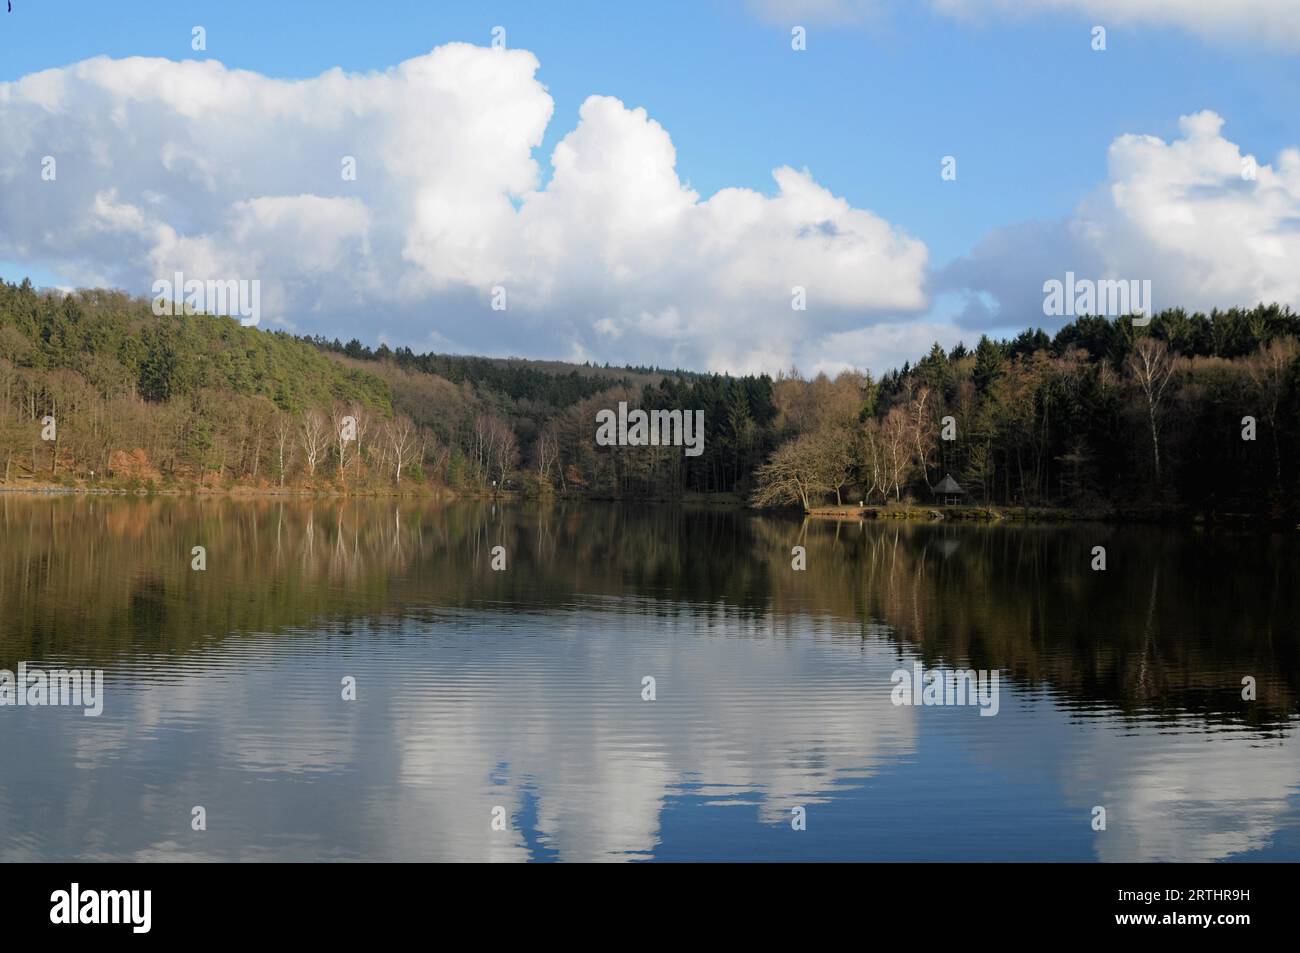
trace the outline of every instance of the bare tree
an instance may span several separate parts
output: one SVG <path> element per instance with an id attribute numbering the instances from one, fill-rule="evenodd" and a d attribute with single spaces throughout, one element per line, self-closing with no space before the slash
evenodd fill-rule
<path id="1" fill-rule="evenodd" d="M 835 424 L 826 424 L 812 436 L 817 470 L 817 482 L 835 494 L 837 505 L 842 505 L 842 492 L 852 478 L 854 466 L 853 451 L 851 435 L 846 428 Z"/>
<path id="2" fill-rule="evenodd" d="M 902 407 L 894 407 L 887 414 L 881 429 L 882 451 L 886 487 L 893 487 L 896 501 L 901 499 L 901 487 L 907 480 L 907 475 L 912 455 L 911 447 L 913 443 L 912 425 L 907 413 Z"/>
<path id="3" fill-rule="evenodd" d="M 313 478 L 318 463 L 324 456 L 330 444 L 330 424 L 319 411 L 312 410 L 303 413 L 300 426 L 300 439 L 308 468 L 309 476 Z"/>
<path id="4" fill-rule="evenodd" d="M 344 480 L 346 472 L 347 453 L 347 445 L 355 439 L 356 422 L 351 409 L 339 403 L 334 403 L 330 413 L 331 439 L 334 445 L 337 457 L 338 471 L 340 482 Z"/>
<path id="5" fill-rule="evenodd" d="M 928 473 L 930 455 L 933 451 L 935 436 L 933 422 L 927 415 L 926 410 L 930 395 L 930 389 L 923 386 L 918 389 L 916 396 L 910 403 L 908 409 L 908 417 L 913 431 L 912 436 L 917 461 L 928 490 L 933 489 Z"/>
<path id="6" fill-rule="evenodd" d="M 519 455 L 517 439 L 509 423 L 497 416 L 489 414 L 481 414 L 475 419 L 470 448 L 470 462 L 481 485 L 494 478 L 500 486 L 518 463 Z"/>
<path id="7" fill-rule="evenodd" d="M 517 439 L 512 428 L 503 421 L 499 421 L 500 427 L 495 444 L 495 454 L 493 459 L 494 471 L 497 475 L 496 479 L 499 486 L 504 486 L 507 478 L 518 465 L 520 456 Z"/>
<path id="8" fill-rule="evenodd" d="M 412 462 L 418 447 L 415 427 L 408 417 L 400 416 L 386 423 L 382 431 L 387 450 L 391 452 L 395 486 L 400 484 L 403 466 Z"/>
<path id="9" fill-rule="evenodd" d="M 293 449 L 292 440 L 294 427 L 292 419 L 286 414 L 277 414 L 273 431 L 277 446 L 278 454 L 279 484 L 283 488 L 288 465 L 291 461 Z"/>
<path id="10" fill-rule="evenodd" d="M 1146 335 L 1138 341 L 1126 361 L 1126 366 L 1146 398 L 1149 422 L 1152 436 L 1155 479 L 1158 488 L 1162 482 L 1159 440 L 1161 404 L 1166 389 L 1176 367 L 1175 357 L 1164 342 Z"/>
<path id="11" fill-rule="evenodd" d="M 795 502 L 800 503 L 805 511 L 810 510 L 813 494 L 826 488 L 822 480 L 822 469 L 819 463 L 820 447 L 813 435 L 805 435 L 784 443 L 774 452 L 768 462 L 756 470 L 757 487 L 752 501 L 760 507 Z"/>
<path id="12" fill-rule="evenodd" d="M 866 489 L 865 497 L 869 502 L 874 492 L 880 492 L 882 500 L 887 501 L 889 485 L 883 434 L 880 423 L 874 419 L 869 419 L 864 427 L 860 447 L 860 470 Z"/>
<path id="13" fill-rule="evenodd" d="M 551 421 L 542 431 L 538 438 L 537 451 L 537 463 L 539 475 L 544 484 L 552 484 L 552 470 L 559 470 L 559 443 L 555 424 Z"/>
<path id="14" fill-rule="evenodd" d="M 362 460 L 363 441 L 370 430 L 372 420 L 370 412 L 365 405 L 354 401 L 349 408 L 349 413 L 354 422 L 356 446 L 354 454 L 355 463 L 358 470 L 358 475 Z"/>

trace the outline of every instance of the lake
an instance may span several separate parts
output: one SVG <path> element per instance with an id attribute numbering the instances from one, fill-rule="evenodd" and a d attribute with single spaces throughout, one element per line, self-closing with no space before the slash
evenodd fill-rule
<path id="1" fill-rule="evenodd" d="M 1300 534 L 1081 525 L 1061 527 L 812 521 L 725 509 L 629 505 L 89 497 L 42 498 L 0 494 L 0 668 L 103 670 L 102 715 L 56 705 L 0 706 L 0 860 L 962 860 L 1191 861 L 1300 859 Z M 899 703 L 899 675 L 940 669 L 996 673 L 997 705 Z M 1092 570 L 1095 546 L 1105 547 L 1106 570 Z M 799 545 L 807 568 L 791 568 Z"/>

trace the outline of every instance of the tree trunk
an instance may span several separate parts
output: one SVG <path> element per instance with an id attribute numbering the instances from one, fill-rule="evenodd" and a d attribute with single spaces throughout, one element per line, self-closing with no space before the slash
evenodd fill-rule
<path id="1" fill-rule="evenodd" d="M 1156 487 L 1158 493 L 1162 482 L 1161 475 L 1161 467 L 1158 438 L 1158 431 L 1155 414 L 1154 404 L 1152 404 L 1150 411 L 1150 419 L 1152 431 L 1153 443 L 1153 451 Z"/>

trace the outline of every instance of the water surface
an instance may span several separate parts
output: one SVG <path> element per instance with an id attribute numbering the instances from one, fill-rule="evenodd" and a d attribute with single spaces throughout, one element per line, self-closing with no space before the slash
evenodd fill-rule
<path id="1" fill-rule="evenodd" d="M 40 499 L 0 495 L 0 669 L 28 664 L 105 670 L 105 712 L 93 719 L 72 708 L 0 708 L 0 860 L 58 860 L 1206 860 L 1300 860 L 1300 585 L 1300 535 L 1091 526 L 1041 527 L 828 523 L 686 507 L 92 498 Z M 893 705 L 891 673 L 914 664 L 998 671 L 1000 710 Z M 1096 545 L 1107 548 L 1107 571 L 1089 569 Z M 806 547 L 807 571 L 790 568 L 794 545 Z M 206 808 L 207 831 L 191 830 L 193 806 Z M 206 570 L 192 570 L 192 546 L 206 547 Z M 1241 699 L 1245 676 L 1256 679 L 1257 700 Z M 495 546 L 505 547 L 506 570 L 490 568 Z M 343 678 L 356 679 L 356 701 L 343 700 Z M 792 830 L 793 808 L 804 808 L 807 830 Z M 1092 829 L 1096 806 L 1106 807 L 1106 830 Z M 655 700 L 643 700 L 644 677 L 655 678 Z"/>

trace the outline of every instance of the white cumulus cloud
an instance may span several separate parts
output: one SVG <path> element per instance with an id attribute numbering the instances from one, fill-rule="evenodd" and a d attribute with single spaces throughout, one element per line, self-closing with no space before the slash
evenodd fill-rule
<path id="1" fill-rule="evenodd" d="M 1156 136 L 1128 134 L 1118 138 L 1109 146 L 1109 181 L 1062 223 L 1026 223 L 992 232 L 967 256 L 940 270 L 935 282 L 936 291 L 966 290 L 986 293 L 1002 305 L 994 314 L 977 298 L 965 315 L 966 324 L 1017 325 L 1042 322 L 1043 282 L 1074 271 L 1079 277 L 1150 280 L 1155 307 L 1212 308 L 1274 303 L 1300 306 L 1300 149 L 1286 148 L 1270 164 L 1223 136 L 1223 118 L 1207 111 L 1180 118 L 1180 137 L 1168 142 Z"/>
<path id="2" fill-rule="evenodd" d="M 109 283 L 143 294 L 162 277 L 260 279 L 265 320 L 306 332 L 477 352 L 564 356 L 739 370 L 774 369 L 800 357 L 808 342 L 925 308 L 926 246 L 892 224 L 831 194 L 806 170 L 778 167 L 769 193 L 732 187 L 702 198 L 678 174 L 672 137 L 645 110 L 595 95 L 582 104 L 577 125 L 555 147 L 549 182 L 534 154 L 553 116 L 554 102 L 536 76 L 538 61 L 530 52 L 450 44 L 381 72 L 352 74 L 337 70 L 294 82 L 205 62 L 100 57 L 0 84 L 0 258 L 58 273 L 76 284 Z M 806 288 L 807 311 L 791 309 L 793 287 Z M 507 311 L 490 309 L 495 286 L 506 288 Z M 53 181 L 41 177 L 47 155 L 55 160 Z"/>

